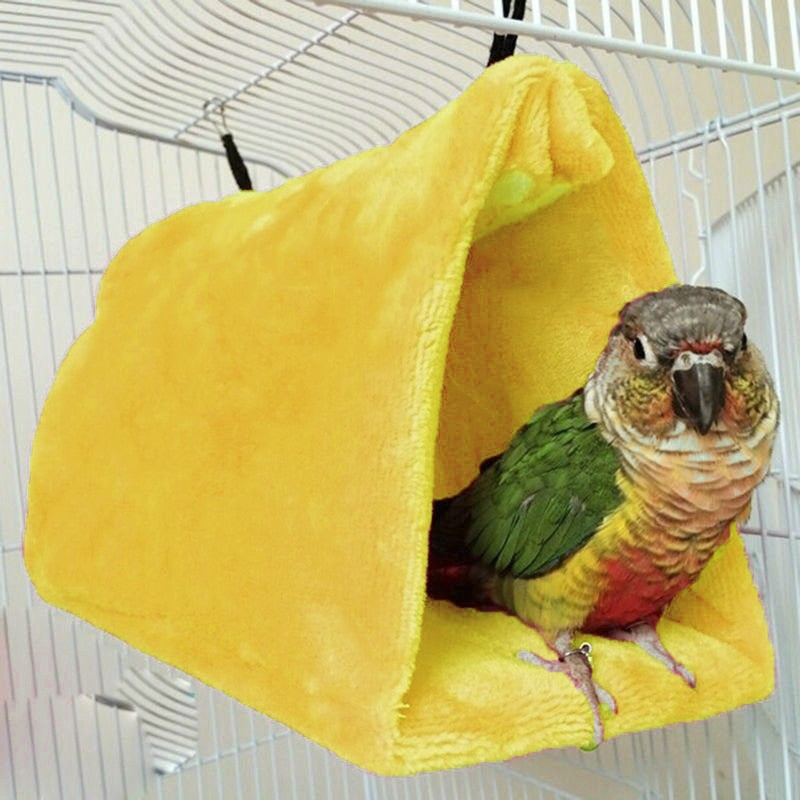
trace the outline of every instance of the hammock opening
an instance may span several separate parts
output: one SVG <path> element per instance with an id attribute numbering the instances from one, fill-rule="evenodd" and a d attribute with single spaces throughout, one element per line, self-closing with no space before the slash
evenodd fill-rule
<path id="1" fill-rule="evenodd" d="M 583 385 L 591 372 L 624 301 L 646 290 L 624 260 L 604 259 L 603 242 L 610 237 L 602 222 L 585 206 L 592 187 L 582 187 L 520 222 L 503 228 L 473 244 L 467 260 L 462 289 L 449 340 L 442 392 L 435 460 L 434 497 L 449 496 L 470 483 L 483 459 L 504 451 L 514 433 L 540 406 L 561 400 Z M 580 236 L 564 236 L 566 225 L 582 231 Z"/>

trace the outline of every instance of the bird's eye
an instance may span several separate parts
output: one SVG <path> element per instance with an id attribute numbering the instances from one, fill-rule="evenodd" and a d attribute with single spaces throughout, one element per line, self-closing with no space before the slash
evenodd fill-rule
<path id="1" fill-rule="evenodd" d="M 748 342 L 747 337 L 745 333 L 743 333 L 740 345 L 740 351 L 746 351 Z"/>
<path id="2" fill-rule="evenodd" d="M 658 366 L 658 359 L 645 333 L 641 333 L 631 340 L 632 352 L 637 361 L 641 362 L 643 366 L 654 368 Z"/>

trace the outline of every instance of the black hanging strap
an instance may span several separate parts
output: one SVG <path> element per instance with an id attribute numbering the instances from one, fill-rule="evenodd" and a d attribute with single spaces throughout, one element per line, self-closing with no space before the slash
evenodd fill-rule
<path id="1" fill-rule="evenodd" d="M 517 40 L 517 34 L 505 34 L 495 33 L 493 39 L 487 64 L 489 66 L 514 54 Z M 524 17 L 525 7 L 525 0 L 513 0 L 513 11 L 511 7 L 511 0 L 503 0 L 503 12 L 505 17 L 508 18 L 510 13 L 513 19 L 520 20 Z"/>
<path id="2" fill-rule="evenodd" d="M 236 145 L 232 134 L 229 130 L 225 118 L 224 101 L 215 98 L 204 103 L 204 111 L 210 114 L 210 110 L 218 111 L 221 121 L 221 126 L 211 118 L 212 123 L 220 136 L 232 174 L 240 190 L 252 190 L 253 186 L 249 173 Z"/>
<path id="3" fill-rule="evenodd" d="M 239 189 L 242 190 L 252 190 L 252 183 L 246 166 L 239 152 L 234 140 L 233 135 L 229 132 L 225 132 L 221 137 L 231 171 Z"/>

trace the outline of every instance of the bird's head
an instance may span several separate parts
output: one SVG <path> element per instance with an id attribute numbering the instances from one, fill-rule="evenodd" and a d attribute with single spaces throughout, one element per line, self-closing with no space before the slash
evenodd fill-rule
<path id="1" fill-rule="evenodd" d="M 770 435 L 777 421 L 777 401 L 770 376 L 759 351 L 747 338 L 745 331 L 746 309 L 740 301 L 719 289 L 678 285 L 639 298 L 625 305 L 586 388 L 586 412 L 613 436 L 625 432 L 638 438 L 664 437 L 686 427 L 701 437 L 720 430 L 738 437 L 748 437 L 764 426 L 771 426 Z"/>

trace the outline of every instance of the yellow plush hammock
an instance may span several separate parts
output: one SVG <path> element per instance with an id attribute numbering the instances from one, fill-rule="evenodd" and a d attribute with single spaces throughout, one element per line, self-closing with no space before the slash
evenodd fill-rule
<path id="1" fill-rule="evenodd" d="M 538 405 L 562 398 L 585 382 L 624 301 L 676 281 L 646 185 L 625 131 L 600 87 L 572 65 L 519 55 L 487 70 L 461 97 L 387 147 L 377 148 L 286 183 L 270 193 L 244 193 L 185 209 L 145 230 L 124 246 L 109 267 L 99 290 L 96 321 L 71 349 L 47 399 L 33 447 L 25 559 L 41 596 L 294 728 L 362 767 L 383 773 L 411 773 L 509 757 L 544 748 L 590 743 L 592 720 L 588 705 L 567 678 L 524 664 L 515 655 L 522 648 L 548 653 L 535 633 L 512 617 L 425 600 L 427 538 L 432 498 L 459 490 Z M 594 638 L 596 679 L 618 699 L 620 715 L 607 719 L 607 735 L 700 718 L 764 698 L 773 689 L 772 651 L 740 539 L 735 533 L 695 584 L 674 601 L 659 628 L 666 646 L 697 675 L 696 691 L 634 646 Z"/>

